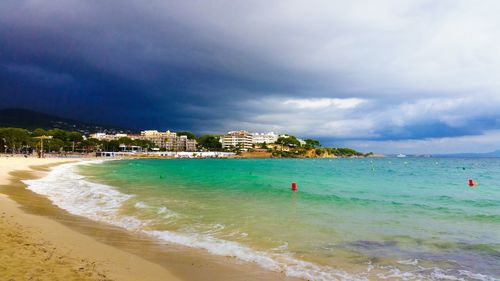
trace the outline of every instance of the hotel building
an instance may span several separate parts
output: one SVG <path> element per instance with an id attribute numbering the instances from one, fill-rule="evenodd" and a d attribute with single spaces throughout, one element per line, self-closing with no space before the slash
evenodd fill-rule
<path id="1" fill-rule="evenodd" d="M 274 143 L 277 141 L 278 137 L 274 132 L 269 132 L 267 133 L 252 133 L 252 143 L 255 144 L 259 144 L 264 143 L 269 144 Z"/>
<path id="2" fill-rule="evenodd" d="M 220 142 L 222 143 L 222 147 L 225 148 L 239 147 L 243 150 L 247 150 L 252 148 L 252 134 L 251 134 L 247 131 L 242 130 L 240 131 L 231 131 L 221 137 Z"/>
<path id="3" fill-rule="evenodd" d="M 197 144 L 196 140 L 188 139 L 187 136 L 179 136 L 174 132 L 167 131 L 165 132 L 160 132 L 156 130 L 146 130 L 142 131 L 140 135 L 135 135 L 119 134 L 109 135 L 105 133 L 99 133 L 91 134 L 89 138 L 94 138 L 100 140 L 107 140 L 105 141 L 117 140 L 124 137 L 127 137 L 133 140 L 139 139 L 143 140 L 147 140 L 153 142 L 157 147 L 162 148 L 168 151 L 196 151 Z"/>
<path id="4" fill-rule="evenodd" d="M 174 132 L 167 131 L 165 132 L 160 132 L 156 130 L 147 130 L 141 132 L 140 139 L 147 140 L 152 142 L 160 148 L 164 148 L 168 151 L 196 151 L 196 147 L 197 143 L 196 140 L 188 139 L 187 136 L 179 136 Z"/>

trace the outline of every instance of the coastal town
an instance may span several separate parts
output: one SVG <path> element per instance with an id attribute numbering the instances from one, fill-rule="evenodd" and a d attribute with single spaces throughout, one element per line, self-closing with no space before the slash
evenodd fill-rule
<path id="1" fill-rule="evenodd" d="M 95 133 L 88 136 L 90 138 L 102 141 L 123 140 L 126 138 L 133 140 L 145 140 L 153 143 L 155 147 L 150 148 L 150 151 L 157 151 L 194 152 L 203 147 L 198 145 L 197 139 L 187 132 L 178 133 L 169 131 L 161 132 L 157 130 L 145 130 L 138 134 L 117 134 Z M 277 142 L 279 138 L 288 138 L 291 136 L 284 134 L 278 135 L 273 132 L 263 133 L 251 133 L 244 130 L 238 131 L 231 131 L 219 136 L 220 147 L 223 151 L 244 152 L 257 149 L 267 144 L 273 146 Z M 146 149 L 140 146 L 128 145 L 123 142 L 120 146 L 120 151 L 125 152 L 142 152 Z M 300 145 L 306 145 L 305 141 L 301 139 L 297 139 Z"/>
<path id="2" fill-rule="evenodd" d="M 67 131 L 60 129 L 40 129 L 30 130 L 18 128 L 0 128 L 0 144 L 3 149 L 3 153 L 34 155 L 41 157 L 52 155 L 64 156 L 77 154 L 94 155 L 98 157 L 155 157 L 178 158 L 230 158 L 234 157 L 253 158 L 305 158 L 328 157 L 350 157 L 373 156 L 373 154 L 364 154 L 349 148 L 335 148 L 323 147 L 318 140 L 309 138 L 303 139 L 287 134 L 251 132 L 244 130 L 231 131 L 220 135 L 203 135 L 199 137 L 188 131 L 170 131 L 146 130 L 135 133 L 125 132 L 97 132 L 86 135 L 76 131 Z"/>

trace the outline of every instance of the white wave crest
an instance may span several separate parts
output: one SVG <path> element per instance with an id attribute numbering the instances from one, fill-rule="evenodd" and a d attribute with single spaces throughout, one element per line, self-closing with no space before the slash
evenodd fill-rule
<path id="1" fill-rule="evenodd" d="M 135 208 L 141 209 L 145 209 L 151 207 L 149 206 L 145 203 L 141 201 L 138 202 L 137 201 L 134 205 Z"/>
<path id="2" fill-rule="evenodd" d="M 47 196 L 55 205 L 69 212 L 69 213 L 131 229 L 138 229 L 145 223 L 131 216 L 119 216 L 118 211 L 122 204 L 133 196 L 122 193 L 107 185 L 95 183 L 84 180 L 84 177 L 75 173 L 74 170 L 77 165 L 84 165 L 102 163 L 98 160 L 96 161 L 87 161 L 60 165 L 51 170 L 48 175 L 40 179 L 23 181 L 27 186 L 28 189 L 36 193 Z"/>
<path id="3" fill-rule="evenodd" d="M 402 271 L 399 269 L 392 266 L 385 266 L 381 267 L 388 271 L 385 273 L 380 273 L 376 276 L 381 279 L 396 280 L 422 280 L 439 281 L 443 280 L 470 281 L 474 280 L 477 281 L 500 281 L 497 278 L 464 270 L 445 269 L 436 267 L 428 267 L 418 266 L 416 270 L 410 271 Z"/>

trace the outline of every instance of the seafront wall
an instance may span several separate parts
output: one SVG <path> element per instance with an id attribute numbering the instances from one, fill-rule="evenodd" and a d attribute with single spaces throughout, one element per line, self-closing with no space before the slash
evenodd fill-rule
<path id="1" fill-rule="evenodd" d="M 97 152 L 96 155 L 98 157 L 157 157 L 180 158 L 230 158 L 235 156 L 236 154 L 232 152 L 147 152 L 149 153 L 141 152 Z"/>

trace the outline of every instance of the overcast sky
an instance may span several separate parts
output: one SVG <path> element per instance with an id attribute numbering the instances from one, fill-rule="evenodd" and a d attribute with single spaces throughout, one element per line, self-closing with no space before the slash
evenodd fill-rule
<path id="1" fill-rule="evenodd" d="M 401 1 L 173 1 L 157 0 L 143 1 L 121 0 L 1 0 L 0 5 L 0 108 L 21 107 L 87 121 L 120 125 L 140 129 L 186 129 L 199 133 L 219 133 L 229 130 L 272 131 L 319 138 L 325 145 L 350 146 L 366 152 L 399 153 L 435 153 L 469 151 L 490 151 L 500 148 L 500 7 L 499 1 Z"/>

